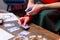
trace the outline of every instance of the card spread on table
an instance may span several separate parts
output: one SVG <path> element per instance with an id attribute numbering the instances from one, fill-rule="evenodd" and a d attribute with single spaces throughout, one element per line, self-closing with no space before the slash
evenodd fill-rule
<path id="1" fill-rule="evenodd" d="M 4 22 L 14 21 L 18 21 L 18 17 L 12 13 L 5 13 L 4 17 L 3 18 Z"/>
<path id="2" fill-rule="evenodd" d="M 7 30 L 10 32 L 13 32 L 21 29 L 17 27 L 13 27 Z"/>
<path id="3" fill-rule="evenodd" d="M 0 40 L 8 40 L 14 37 L 15 36 L 11 34 L 4 30 L 0 28 Z"/>
<path id="4" fill-rule="evenodd" d="M 13 23 L 4 23 L 3 26 L 6 27 L 12 27 L 16 25 Z"/>
<path id="5" fill-rule="evenodd" d="M 30 32 L 24 30 L 24 31 L 21 32 L 17 35 L 20 36 L 27 36 Z"/>

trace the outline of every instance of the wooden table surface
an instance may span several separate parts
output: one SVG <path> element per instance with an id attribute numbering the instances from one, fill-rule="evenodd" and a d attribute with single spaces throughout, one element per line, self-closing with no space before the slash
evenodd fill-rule
<path id="1" fill-rule="evenodd" d="M 32 23 L 30 25 L 30 29 L 28 31 L 31 33 L 27 36 L 36 35 L 42 35 L 42 36 L 47 38 L 49 40 L 59 40 L 60 38 L 60 36 L 49 31 L 43 28 Z M 20 30 L 16 31 L 11 33 L 12 34 L 16 36 L 18 36 L 16 35 L 25 29 L 20 28 Z M 0 27 L 10 33 L 11 32 L 7 31 L 8 28 L 6 28 L 2 26 L 0 26 Z M 9 39 L 12 40 L 14 38 Z"/>
<path id="2" fill-rule="evenodd" d="M 51 39 L 52 40 L 59 40 L 60 38 L 60 36 L 49 31 L 41 27 L 34 24 L 30 24 L 31 27 L 29 31 L 31 31 L 31 32 L 36 34 L 39 35 L 39 34 Z"/>

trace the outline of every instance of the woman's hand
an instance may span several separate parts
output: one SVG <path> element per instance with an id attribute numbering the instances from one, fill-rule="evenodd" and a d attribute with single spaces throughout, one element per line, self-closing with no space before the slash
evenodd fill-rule
<path id="1" fill-rule="evenodd" d="M 31 18 L 32 17 L 28 15 L 24 15 L 26 16 L 20 18 L 19 21 L 20 26 L 22 24 L 27 25 L 29 22 Z"/>
<path id="2" fill-rule="evenodd" d="M 31 15 L 36 15 L 39 11 L 43 9 L 44 5 L 45 4 L 35 4 L 34 6 L 33 4 L 32 10 L 28 12 L 27 13 Z"/>

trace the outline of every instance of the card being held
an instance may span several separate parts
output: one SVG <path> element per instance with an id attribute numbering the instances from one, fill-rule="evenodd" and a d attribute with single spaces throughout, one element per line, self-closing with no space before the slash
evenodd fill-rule
<path id="1" fill-rule="evenodd" d="M 25 29 L 29 29 L 31 27 L 27 25 L 26 26 L 22 24 L 21 26 L 20 24 L 21 27 Z"/>
<path id="2" fill-rule="evenodd" d="M 32 10 L 32 7 L 30 7 L 26 9 L 25 12 L 28 12 Z"/>
<path id="3" fill-rule="evenodd" d="M 13 32 L 21 29 L 17 27 L 15 27 L 8 29 L 9 32 Z"/>

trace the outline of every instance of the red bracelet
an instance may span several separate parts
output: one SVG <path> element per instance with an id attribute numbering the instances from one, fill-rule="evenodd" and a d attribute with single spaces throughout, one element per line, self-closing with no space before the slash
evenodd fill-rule
<path id="1" fill-rule="evenodd" d="M 31 15 L 26 15 L 23 17 L 29 17 L 29 19 L 31 19 Z"/>
<path id="2" fill-rule="evenodd" d="M 23 17 L 31 17 L 31 15 L 27 15 L 27 14 Z"/>

